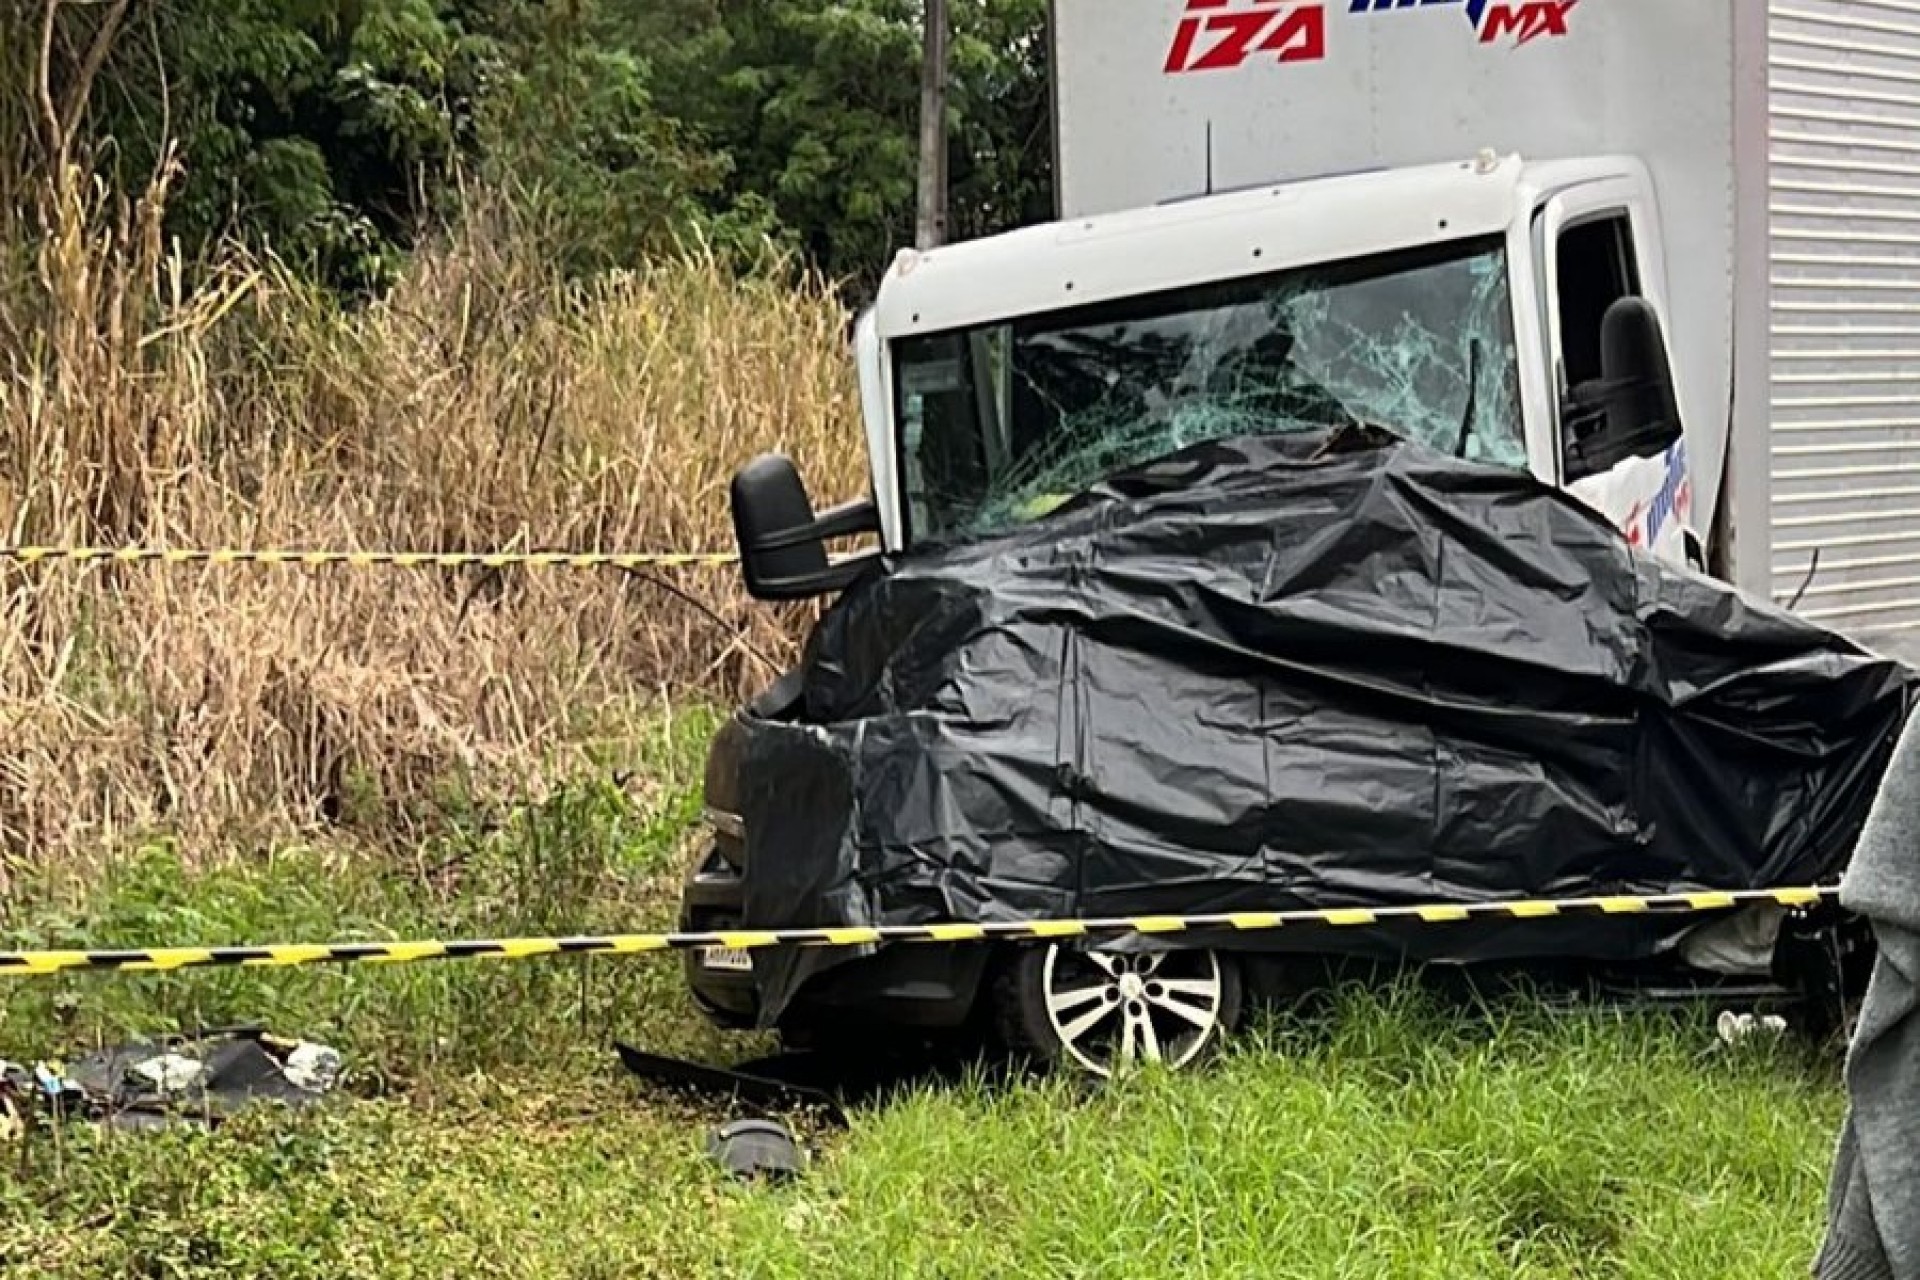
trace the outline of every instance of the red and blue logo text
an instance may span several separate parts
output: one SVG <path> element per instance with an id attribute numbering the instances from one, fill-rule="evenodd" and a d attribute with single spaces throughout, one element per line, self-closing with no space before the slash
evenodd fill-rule
<path id="1" fill-rule="evenodd" d="M 1539 38 L 1566 36 L 1569 31 L 1569 16 L 1579 0 L 1350 0 L 1350 12 L 1356 14 L 1450 6 L 1463 11 L 1482 44 L 1490 44 L 1510 39 L 1515 47 L 1525 45 Z"/>

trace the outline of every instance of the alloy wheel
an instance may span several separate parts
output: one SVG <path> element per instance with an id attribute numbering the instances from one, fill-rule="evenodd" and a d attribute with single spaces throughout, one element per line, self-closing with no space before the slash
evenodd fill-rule
<path id="1" fill-rule="evenodd" d="M 1158 1061 L 1176 1069 L 1192 1063 L 1221 1036 L 1228 981 L 1218 954 L 1200 950 L 1134 954 L 1070 949 L 1056 944 L 1048 948 L 1041 971 L 1045 1015 L 1063 1054 L 1083 1068 L 1104 1077 L 1143 1061 Z"/>

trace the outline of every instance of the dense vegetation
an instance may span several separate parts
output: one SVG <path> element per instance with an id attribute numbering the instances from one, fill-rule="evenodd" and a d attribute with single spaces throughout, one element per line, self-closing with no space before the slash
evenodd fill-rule
<path id="1" fill-rule="evenodd" d="M 364 288 L 390 283 L 423 230 L 456 216 L 475 187 L 506 193 L 523 227 L 574 272 L 635 263 L 691 236 L 757 259 L 769 239 L 836 277 L 869 275 L 912 231 L 921 18 L 916 0 L 296 0 L 25 0 L 0 11 L 5 96 L 0 122 L 16 171 L 81 153 L 122 190 L 137 191 L 171 152 L 184 169 L 164 222 L 193 258 L 227 236 L 267 247 L 332 284 Z M 1044 216 L 1049 204 L 1043 0 L 961 0 L 952 10 L 949 168 L 955 229 L 966 235 Z M 23 173 L 13 173 L 8 194 L 20 198 Z"/>

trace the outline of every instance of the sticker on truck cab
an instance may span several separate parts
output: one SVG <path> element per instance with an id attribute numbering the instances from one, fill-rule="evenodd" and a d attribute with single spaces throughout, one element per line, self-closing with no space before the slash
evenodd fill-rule
<path id="1" fill-rule="evenodd" d="M 1631 546 L 1652 553 L 1657 558 L 1679 564 L 1687 563 L 1689 526 L 1692 515 L 1692 487 L 1685 440 L 1681 438 L 1662 454 L 1629 459 L 1606 471 L 1568 485 L 1568 492 L 1594 508 L 1622 530 Z"/>

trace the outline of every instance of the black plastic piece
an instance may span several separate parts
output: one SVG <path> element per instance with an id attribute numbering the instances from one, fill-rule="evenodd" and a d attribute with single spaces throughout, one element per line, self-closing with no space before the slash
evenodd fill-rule
<path id="1" fill-rule="evenodd" d="M 681 1091 L 690 1091 L 715 1099 L 728 1099 L 759 1106 L 819 1109 L 829 1121 L 844 1128 L 848 1120 L 838 1100 L 826 1090 L 786 1082 L 764 1076 L 649 1053 L 618 1041 L 613 1044 L 624 1067 L 632 1074 L 655 1085 Z"/>
<path id="2" fill-rule="evenodd" d="M 772 1181 L 788 1181 L 804 1171 L 806 1163 L 804 1154 L 792 1133 L 776 1121 L 760 1118 L 745 1118 L 729 1122 L 717 1130 L 709 1140 L 708 1154 L 730 1174 L 740 1180 L 766 1179 Z"/>
<path id="3" fill-rule="evenodd" d="M 771 684 L 751 700 L 747 707 L 753 715 L 762 719 L 784 719 L 798 703 L 805 687 L 801 671 L 796 668 L 784 672 Z"/>

